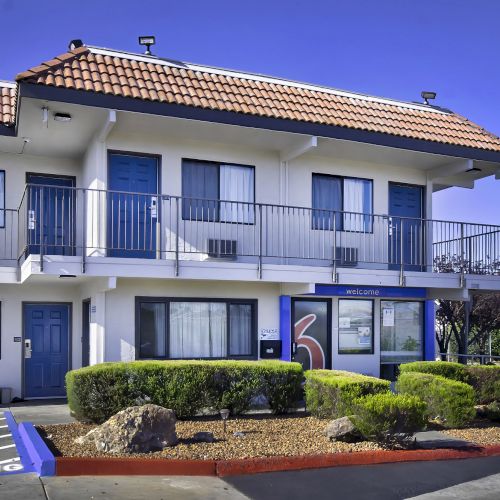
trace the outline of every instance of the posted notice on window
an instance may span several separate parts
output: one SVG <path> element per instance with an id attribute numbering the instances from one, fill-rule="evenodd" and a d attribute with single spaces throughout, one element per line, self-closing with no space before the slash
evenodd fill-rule
<path id="1" fill-rule="evenodd" d="M 388 308 L 383 308 L 382 311 L 383 320 L 382 322 L 384 327 L 393 327 L 394 325 L 394 310 L 393 306 Z"/>

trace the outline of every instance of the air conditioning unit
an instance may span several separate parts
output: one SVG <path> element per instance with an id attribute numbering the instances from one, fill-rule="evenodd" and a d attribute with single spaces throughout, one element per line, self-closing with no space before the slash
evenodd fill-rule
<path id="1" fill-rule="evenodd" d="M 212 258 L 236 259 L 237 253 L 237 240 L 228 240 L 208 239 L 208 256 Z"/>
<path id="2" fill-rule="evenodd" d="M 358 249 L 355 247 L 335 247 L 335 258 L 338 266 L 343 267 L 356 267 L 358 263 Z"/>

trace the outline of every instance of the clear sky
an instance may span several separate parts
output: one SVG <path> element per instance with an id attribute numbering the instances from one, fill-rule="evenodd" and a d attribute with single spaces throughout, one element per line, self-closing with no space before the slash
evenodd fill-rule
<path id="1" fill-rule="evenodd" d="M 137 35 L 155 34 L 158 42 L 153 51 L 158 55 L 198 63 L 257 72 L 403 100 L 420 100 L 420 90 L 435 90 L 438 94 L 436 104 L 453 109 L 500 136 L 500 0 L 196 0 L 86 0 L 82 2 L 67 0 L 0 0 L 0 79 L 13 79 L 17 73 L 65 51 L 69 40 L 80 37 L 87 44 L 132 51 L 142 51 L 137 44 Z M 456 188 L 435 194 L 434 218 L 483 222 L 500 224 L 500 181 L 489 179 L 478 182 L 474 191 Z"/>

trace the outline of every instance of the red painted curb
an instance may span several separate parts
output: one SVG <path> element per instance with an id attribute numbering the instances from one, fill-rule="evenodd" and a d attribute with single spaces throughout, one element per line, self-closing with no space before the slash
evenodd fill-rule
<path id="1" fill-rule="evenodd" d="M 367 465 L 401 462 L 442 460 L 471 458 L 487 456 L 500 455 L 500 445 L 481 448 L 470 448 L 461 450 L 449 449 L 427 450 L 407 450 L 359 452 L 300 456 L 292 457 L 265 457 L 235 460 L 217 461 L 217 476 L 225 476 L 260 473 L 265 472 L 284 471 L 342 466 Z"/>
<path id="2" fill-rule="evenodd" d="M 297 456 L 293 457 L 261 457 L 244 459 L 222 460 L 145 459 L 141 458 L 117 457 L 56 457 L 56 476 L 97 475 L 179 475 L 202 476 L 227 476 L 279 471 L 285 471 L 342 466 L 367 465 L 401 462 L 442 460 L 473 458 L 500 455 L 500 444 L 485 447 L 458 449 L 374 451 Z"/>
<path id="3" fill-rule="evenodd" d="M 187 460 L 165 459 L 151 459 L 120 457 L 56 457 L 56 476 L 102 475 L 177 475 L 200 476 L 216 476 L 216 462 L 213 460 Z"/>

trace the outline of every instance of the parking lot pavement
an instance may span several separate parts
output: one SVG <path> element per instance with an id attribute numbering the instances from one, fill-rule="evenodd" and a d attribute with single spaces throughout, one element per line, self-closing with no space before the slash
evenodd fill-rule
<path id="1" fill-rule="evenodd" d="M 12 428 L 14 424 L 13 420 L 6 415 L 4 411 L 0 411 L 0 476 L 24 472 L 24 467 L 12 433 Z"/>

